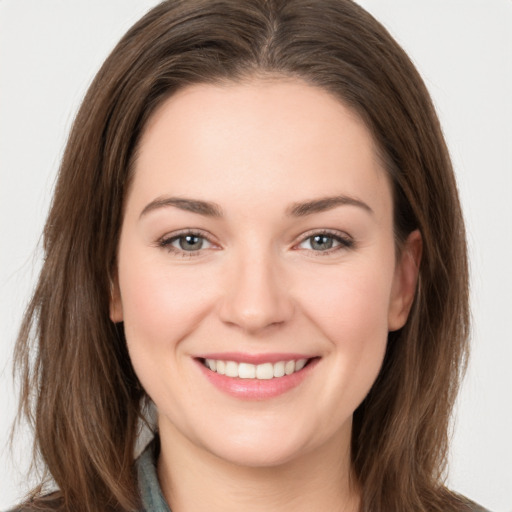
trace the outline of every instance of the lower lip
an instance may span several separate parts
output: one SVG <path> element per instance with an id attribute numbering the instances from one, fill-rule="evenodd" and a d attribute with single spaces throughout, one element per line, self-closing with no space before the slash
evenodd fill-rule
<path id="1" fill-rule="evenodd" d="M 308 363 L 303 369 L 290 375 L 269 379 L 245 379 L 228 377 L 217 373 L 208 369 L 198 360 L 196 361 L 206 378 L 218 389 L 236 398 L 250 400 L 263 400 L 279 396 L 289 391 L 298 386 L 308 377 L 318 362 L 319 358 L 315 358 Z"/>

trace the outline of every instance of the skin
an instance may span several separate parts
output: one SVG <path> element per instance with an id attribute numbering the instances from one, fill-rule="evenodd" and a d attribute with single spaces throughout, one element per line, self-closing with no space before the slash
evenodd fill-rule
<path id="1" fill-rule="evenodd" d="M 257 510 L 277 511 L 358 510 L 359 490 L 350 476 L 350 441 L 353 412 L 366 396 L 381 367 L 389 331 L 399 329 L 405 323 L 415 291 L 422 238 L 413 231 L 398 255 L 395 246 L 391 187 L 366 126 L 351 110 L 325 91 L 297 81 L 254 79 L 245 83 L 189 86 L 168 99 L 151 118 L 143 134 L 133 182 L 127 198 L 119 245 L 117 280 L 111 304 L 111 320 L 124 323 L 129 352 L 139 379 L 157 407 L 162 450 L 158 464 L 159 479 L 166 498 L 174 512 Z M 241 352 L 250 354 L 299 353 L 319 358 L 300 385 L 279 396 L 264 400 L 245 400 L 227 395 L 208 382 L 195 357 L 208 352 Z M 340 195 L 365 204 L 339 204 L 300 216 L 289 214 L 295 204 Z M 161 202 L 169 197 L 215 202 L 222 216 L 205 215 Z M 189 228 L 205 237 L 201 250 L 186 251 L 179 248 L 184 239 L 175 238 Z M 314 234 L 325 234 L 330 249 L 313 245 Z"/>

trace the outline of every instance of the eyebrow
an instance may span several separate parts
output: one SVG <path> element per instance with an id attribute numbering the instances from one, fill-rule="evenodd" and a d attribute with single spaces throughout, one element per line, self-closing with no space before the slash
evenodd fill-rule
<path id="1" fill-rule="evenodd" d="M 327 211 L 337 207 L 346 205 L 355 206 L 361 208 L 369 213 L 374 214 L 370 206 L 358 199 L 349 196 L 341 195 L 325 197 L 302 202 L 293 203 L 286 211 L 286 216 L 298 217 L 302 217 L 316 213 Z M 175 197 L 159 197 L 146 205 L 142 211 L 139 218 L 154 210 L 165 207 L 173 206 L 182 210 L 205 216 L 218 218 L 223 216 L 222 208 L 216 203 L 200 200 Z"/>
<path id="2" fill-rule="evenodd" d="M 164 207 L 172 206 L 180 209 L 201 215 L 211 217 L 222 217 L 222 209 L 216 203 L 199 200 L 174 197 L 160 197 L 147 204 L 142 211 L 139 218 L 154 210 Z"/>
<path id="3" fill-rule="evenodd" d="M 343 195 L 336 195 L 338 196 L 333 196 L 310 200 L 310 201 L 294 203 L 287 210 L 287 215 L 295 217 L 301 217 L 330 210 L 340 206 L 349 205 L 359 207 L 373 215 L 375 213 L 369 205 L 359 199 Z"/>

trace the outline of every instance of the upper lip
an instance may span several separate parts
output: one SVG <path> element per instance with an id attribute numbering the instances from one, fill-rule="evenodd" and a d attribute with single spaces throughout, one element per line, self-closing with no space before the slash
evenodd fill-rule
<path id="1" fill-rule="evenodd" d="M 293 353 L 276 353 L 256 354 L 252 354 L 236 352 L 223 352 L 221 353 L 208 353 L 195 356 L 199 359 L 209 359 L 227 361 L 233 361 L 239 363 L 259 364 L 268 363 L 276 363 L 282 361 L 287 361 L 305 359 L 310 359 L 318 356 L 307 355 L 309 354 Z"/>

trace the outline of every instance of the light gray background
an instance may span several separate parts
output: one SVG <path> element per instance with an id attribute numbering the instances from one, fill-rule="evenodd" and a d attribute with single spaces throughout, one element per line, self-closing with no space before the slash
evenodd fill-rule
<path id="1" fill-rule="evenodd" d="M 456 169 L 467 222 L 472 263 L 473 353 L 470 368 L 458 403 L 451 455 L 449 482 L 452 487 L 497 512 L 512 512 L 512 89 L 512 0 L 360 0 L 361 4 L 383 22 L 411 56 L 426 80 L 439 112 Z M 17 328 L 40 265 L 40 251 L 36 250 L 49 202 L 55 175 L 71 121 L 82 97 L 96 70 L 125 30 L 157 1 L 153 0 L 0 0 L 0 375 L 0 509 L 6 509 L 20 497 L 28 483 L 24 474 L 30 450 L 30 436 L 20 437 L 11 456 L 7 446 L 9 428 L 15 414 L 16 402 L 10 376 L 10 359 Z"/>

